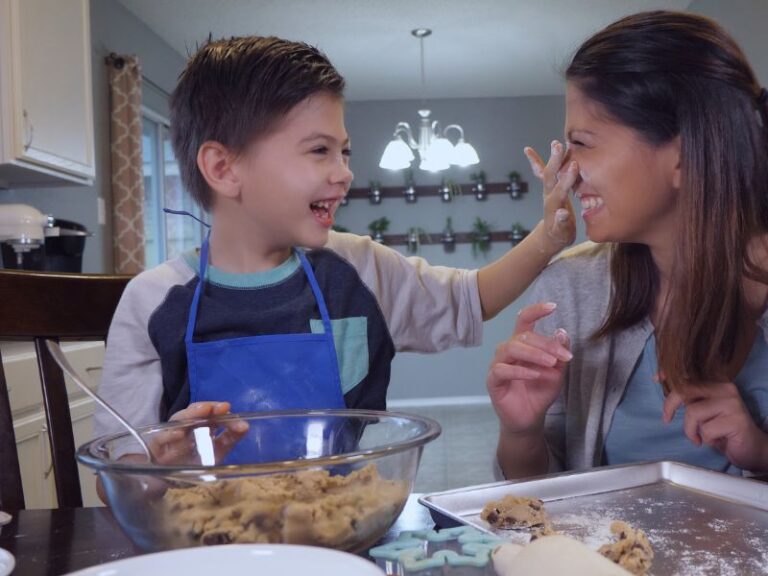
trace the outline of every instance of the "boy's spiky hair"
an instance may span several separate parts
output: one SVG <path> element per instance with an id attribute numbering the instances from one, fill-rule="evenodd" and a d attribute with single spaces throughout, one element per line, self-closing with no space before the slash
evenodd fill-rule
<path id="1" fill-rule="evenodd" d="M 213 199 L 211 191 L 197 166 L 197 156 L 200 146 L 207 141 L 215 141 L 238 153 L 249 144 L 267 134 L 294 106 L 315 93 L 326 92 L 342 97 L 345 81 L 321 51 L 307 44 L 270 37 L 251 36 L 207 41 L 191 58 L 181 75 L 178 84 L 170 98 L 171 137 L 183 184 L 199 205 L 206 211 L 212 207 Z"/>

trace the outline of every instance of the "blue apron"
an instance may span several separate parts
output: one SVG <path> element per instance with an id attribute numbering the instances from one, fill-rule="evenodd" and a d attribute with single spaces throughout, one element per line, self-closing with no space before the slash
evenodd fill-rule
<path id="1" fill-rule="evenodd" d="M 232 338 L 207 342 L 194 342 L 193 337 L 208 265 L 209 241 L 207 236 L 201 247 L 199 278 L 190 310 L 185 338 L 191 402 L 210 401 L 229 401 L 232 413 L 303 409 L 334 409 L 345 408 L 331 323 L 326 305 L 310 264 L 301 250 L 296 251 L 318 305 L 324 329 L 324 334 L 280 334 Z M 303 442 L 297 442 L 297 436 L 305 436 L 292 424 L 283 424 L 270 430 L 259 425 L 241 440 L 224 463 L 262 462 L 304 457 L 306 450 Z"/>

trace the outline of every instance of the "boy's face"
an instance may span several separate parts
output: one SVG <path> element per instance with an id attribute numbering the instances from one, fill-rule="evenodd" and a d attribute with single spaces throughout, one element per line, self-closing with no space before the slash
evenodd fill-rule
<path id="1" fill-rule="evenodd" d="M 337 96 L 322 92 L 313 95 L 296 105 L 277 126 L 275 130 L 249 146 L 239 157 L 235 166 L 241 186 L 240 205 L 248 222 L 252 222 L 259 235 L 274 249 L 293 247 L 319 248 L 325 245 L 334 222 L 334 215 L 351 184 L 353 175 L 349 168 L 349 140 L 344 123 L 343 100 Z"/>

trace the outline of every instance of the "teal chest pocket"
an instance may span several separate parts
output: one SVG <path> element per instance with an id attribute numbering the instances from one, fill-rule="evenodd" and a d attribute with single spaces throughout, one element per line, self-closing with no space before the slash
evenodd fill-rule
<path id="1" fill-rule="evenodd" d="M 345 394 L 359 384 L 368 375 L 369 363 L 368 336 L 367 331 L 368 323 L 366 317 L 352 317 L 331 320 L 333 336 L 336 350 L 343 394 Z M 324 328 L 321 320 L 311 319 L 310 324 L 310 329 L 313 334 L 324 334 Z"/>

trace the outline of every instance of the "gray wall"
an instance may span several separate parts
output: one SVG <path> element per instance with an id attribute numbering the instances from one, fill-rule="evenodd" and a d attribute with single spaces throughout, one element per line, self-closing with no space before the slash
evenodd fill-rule
<path id="1" fill-rule="evenodd" d="M 366 233 L 369 221 L 385 216 L 392 221 L 390 233 L 404 233 L 413 225 L 438 234 L 443 228 L 447 216 L 452 216 L 455 231 L 469 231 L 475 217 L 479 216 L 491 222 L 496 230 L 508 229 L 517 220 L 530 229 L 541 217 L 541 191 L 522 152 L 524 146 L 531 144 L 545 154 L 553 138 L 562 138 L 564 115 L 562 96 L 543 97 L 428 101 L 433 117 L 443 124 L 458 123 L 464 127 L 467 139 L 475 146 L 490 182 L 502 182 L 511 170 L 518 170 L 531 187 L 523 200 L 512 200 L 506 195 L 494 195 L 479 203 L 471 194 L 459 197 L 450 203 L 443 203 L 436 197 L 420 198 L 416 204 L 407 204 L 401 199 L 386 199 L 376 207 L 365 200 L 353 200 L 339 212 L 339 223 L 355 232 Z M 484 344 L 480 348 L 452 350 L 438 355 L 399 354 L 394 362 L 390 399 L 423 398 L 439 396 L 475 396 L 484 394 L 484 376 L 496 344 L 510 335 L 519 305 L 514 305 L 485 326 Z M 402 185 L 402 173 L 378 169 L 379 158 L 397 122 L 404 120 L 416 126 L 420 101 L 389 101 L 385 102 L 351 102 L 347 104 L 347 126 L 352 142 L 352 167 L 355 174 L 354 186 L 366 187 L 373 178 L 385 185 Z M 431 263 L 464 268 L 478 268 L 503 255 L 510 244 L 495 244 L 487 256 L 472 256 L 470 245 L 458 245 L 455 253 L 446 254 L 441 246 L 423 246 L 419 254 Z M 416 184 L 439 184 L 440 176 L 415 170 Z M 469 172 L 479 167 L 452 170 L 448 174 L 458 182 L 469 183 Z"/>
<path id="2" fill-rule="evenodd" d="M 0 203 L 20 202 L 29 204 L 57 217 L 81 222 L 95 235 L 86 242 L 83 265 L 84 272 L 107 272 L 112 270 L 110 173 L 108 72 L 103 59 L 111 52 L 139 55 L 144 76 L 168 92 L 172 90 L 177 78 L 186 60 L 115 0 L 91 0 L 91 18 L 93 89 L 96 159 L 96 177 L 93 186 L 69 186 L 35 189 L 0 190 Z M 162 113 L 167 112 L 167 97 L 145 84 L 144 103 Z M 105 226 L 98 225 L 98 197 L 105 199 L 107 217 Z"/>
<path id="3" fill-rule="evenodd" d="M 734 37 L 746 54 L 756 74 L 764 86 L 768 83 L 768 1 L 764 0 L 694 0 L 689 7 L 689 11 L 710 17 L 722 25 Z"/>

